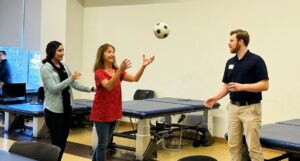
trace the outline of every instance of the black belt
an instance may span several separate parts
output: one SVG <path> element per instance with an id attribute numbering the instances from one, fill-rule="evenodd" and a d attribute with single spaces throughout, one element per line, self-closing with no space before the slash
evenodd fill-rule
<path id="1" fill-rule="evenodd" d="M 231 101 L 231 103 L 237 106 L 244 106 L 254 104 L 262 102 L 259 100 L 251 100 L 249 101 Z"/>

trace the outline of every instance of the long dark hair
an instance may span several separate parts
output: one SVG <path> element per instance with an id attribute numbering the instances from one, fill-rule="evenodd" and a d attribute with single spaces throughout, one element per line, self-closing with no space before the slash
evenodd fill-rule
<path id="1" fill-rule="evenodd" d="M 56 52 L 56 51 L 60 45 L 61 45 L 63 44 L 57 41 L 52 41 L 48 43 L 46 49 L 46 58 L 42 60 L 42 63 L 45 64 L 47 62 L 51 61 L 51 60 L 54 56 Z"/>
<path id="2" fill-rule="evenodd" d="M 94 66 L 94 73 L 97 69 L 102 68 L 103 70 L 104 66 L 104 53 L 107 49 L 108 50 L 109 47 L 113 48 L 114 52 L 115 51 L 115 47 L 112 45 L 107 43 L 102 45 L 98 48 L 96 59 Z M 112 66 L 113 69 L 116 69 L 117 67 L 116 63 L 114 62 Z"/>

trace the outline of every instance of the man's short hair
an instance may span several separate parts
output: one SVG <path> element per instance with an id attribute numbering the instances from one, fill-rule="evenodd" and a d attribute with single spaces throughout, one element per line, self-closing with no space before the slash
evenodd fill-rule
<path id="1" fill-rule="evenodd" d="M 247 31 L 241 29 L 237 29 L 237 30 L 232 31 L 231 30 L 230 35 L 236 34 L 236 37 L 238 41 L 240 40 L 244 40 L 243 41 L 245 45 L 245 46 L 249 46 L 248 45 L 250 41 L 250 37 Z"/>
<path id="2" fill-rule="evenodd" d="M 3 50 L 0 51 L 0 52 L 4 54 L 5 56 L 6 54 L 7 53 Z"/>

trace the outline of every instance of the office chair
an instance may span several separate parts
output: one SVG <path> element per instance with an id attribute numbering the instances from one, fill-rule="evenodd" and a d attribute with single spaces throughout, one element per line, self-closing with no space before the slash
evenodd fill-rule
<path id="1" fill-rule="evenodd" d="M 44 91 L 44 87 L 39 87 L 38 92 L 38 102 L 41 103 L 44 101 L 44 96 L 45 98 L 44 94 L 45 95 Z"/>
<path id="2" fill-rule="evenodd" d="M 44 143 L 37 142 L 23 141 L 18 141 L 20 142 L 16 142 L 10 147 L 9 152 L 24 156 L 30 158 L 42 161 L 56 161 L 58 160 L 61 149 L 58 147 L 57 146 Z"/>
<path id="3" fill-rule="evenodd" d="M 178 161 L 218 161 L 216 159 L 208 156 L 195 155 L 197 156 L 190 156 L 179 159 Z"/>
<path id="4" fill-rule="evenodd" d="M 154 98 L 154 92 L 155 91 L 151 90 L 138 89 L 137 91 L 136 89 L 134 96 L 134 100 L 141 100 L 145 99 Z"/>

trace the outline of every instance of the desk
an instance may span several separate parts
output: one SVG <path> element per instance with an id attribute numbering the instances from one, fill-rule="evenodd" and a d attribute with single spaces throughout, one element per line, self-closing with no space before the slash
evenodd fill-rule
<path id="1" fill-rule="evenodd" d="M 0 158 L 1 158 L 0 160 L 3 161 L 38 161 L 33 159 L 32 159 L 19 155 L 12 153 L 6 151 L 0 150 Z"/>

